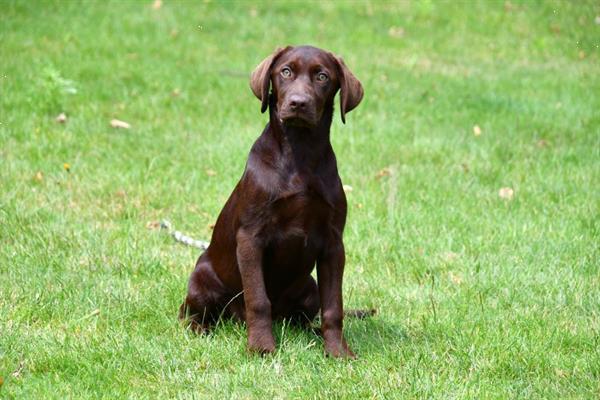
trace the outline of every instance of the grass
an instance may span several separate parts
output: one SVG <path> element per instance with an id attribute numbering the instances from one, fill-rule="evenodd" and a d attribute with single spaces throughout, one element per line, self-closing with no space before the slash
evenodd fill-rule
<path id="1" fill-rule="evenodd" d="M 312 2 L 236 3 L 166 1 L 156 10 L 149 1 L 43 2 L 2 0 L 0 10 L 0 398 L 596 398 L 600 396 L 600 34 L 598 2 Z M 380 314 L 366 321 L 347 320 L 345 333 L 359 360 L 341 361 L 325 358 L 319 338 L 279 323 L 274 327 L 279 351 L 263 359 L 246 353 L 244 327 L 225 321 L 208 337 L 198 337 L 180 327 L 175 317 L 198 251 L 181 246 L 147 224 L 164 218 L 197 238 L 210 238 L 210 227 L 243 170 L 247 152 L 267 120 L 248 87 L 248 73 L 279 44 L 314 44 L 341 55 L 365 86 L 365 101 L 348 116 L 345 127 L 336 117 L 331 134 L 344 184 L 352 185 L 346 233 L 347 262 L 344 291 L 347 307 L 376 307 Z M 112 117 L 131 123 L 129 131 L 110 128 Z M 515 190 L 511 201 L 498 196 L 502 186 Z M 54 121 L 60 112 L 68 114 L 65 125 Z"/>

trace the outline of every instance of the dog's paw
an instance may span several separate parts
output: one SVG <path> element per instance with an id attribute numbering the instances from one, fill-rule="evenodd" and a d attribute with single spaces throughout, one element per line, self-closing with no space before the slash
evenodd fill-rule
<path id="1" fill-rule="evenodd" d="M 356 359 L 357 357 L 353 352 L 348 346 L 345 340 L 335 342 L 325 342 L 325 351 L 326 355 L 335 358 Z"/>
<path id="2" fill-rule="evenodd" d="M 275 351 L 275 342 L 273 337 L 271 333 L 266 334 L 257 334 L 249 336 L 248 341 L 248 349 L 250 352 L 257 353 L 262 355 L 272 353 Z"/>

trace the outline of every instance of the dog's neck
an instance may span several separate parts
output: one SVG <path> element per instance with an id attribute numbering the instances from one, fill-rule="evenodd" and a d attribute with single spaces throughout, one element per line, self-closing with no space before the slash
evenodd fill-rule
<path id="1" fill-rule="evenodd" d="M 333 114 L 333 102 L 327 104 L 324 108 L 322 116 L 318 124 L 314 127 L 304 126 L 289 126 L 282 123 L 278 115 L 275 103 L 271 102 L 269 109 L 270 117 L 269 128 L 268 130 L 279 146 L 279 148 L 284 156 L 292 158 L 296 164 L 300 163 L 310 168 L 316 167 L 325 154 L 331 149 L 330 140 L 330 130 Z"/>

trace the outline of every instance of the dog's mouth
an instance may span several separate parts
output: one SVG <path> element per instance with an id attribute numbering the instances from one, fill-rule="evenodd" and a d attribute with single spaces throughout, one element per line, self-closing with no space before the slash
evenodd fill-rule
<path id="1" fill-rule="evenodd" d="M 316 116 L 312 113 L 301 113 L 293 111 L 282 111 L 279 116 L 280 121 L 282 125 L 286 126 L 297 127 L 313 127 L 317 125 L 317 120 Z"/>

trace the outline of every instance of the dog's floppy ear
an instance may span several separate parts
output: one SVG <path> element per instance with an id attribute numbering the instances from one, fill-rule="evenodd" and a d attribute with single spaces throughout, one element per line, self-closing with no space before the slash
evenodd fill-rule
<path id="1" fill-rule="evenodd" d="M 361 101 L 363 97 L 364 92 L 360 81 L 356 78 L 345 64 L 342 58 L 332 54 L 338 66 L 338 77 L 340 85 L 340 113 L 343 124 L 345 122 L 345 114 L 356 108 Z"/>
<path id="2" fill-rule="evenodd" d="M 250 86 L 255 96 L 262 102 L 261 109 L 262 114 L 266 111 L 269 102 L 268 97 L 269 97 L 270 81 L 271 68 L 278 57 L 291 48 L 290 46 L 283 48 L 278 48 L 269 56 L 262 61 L 254 70 L 251 75 L 250 82 Z"/>

